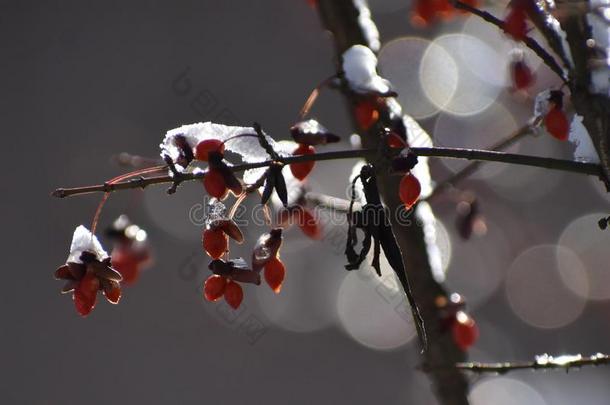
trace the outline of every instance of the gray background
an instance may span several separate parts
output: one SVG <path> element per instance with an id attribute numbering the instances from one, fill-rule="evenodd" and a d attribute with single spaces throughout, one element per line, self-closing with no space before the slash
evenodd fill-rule
<path id="1" fill-rule="evenodd" d="M 69 297 L 58 294 L 62 284 L 52 279 L 53 270 L 65 260 L 72 231 L 79 223 L 89 224 L 99 196 L 59 200 L 48 197 L 54 187 L 96 184 L 121 172 L 108 158 L 121 150 L 155 157 L 164 131 L 182 124 L 213 119 L 245 124 L 258 120 L 273 135 L 282 139 L 312 87 L 335 70 L 332 42 L 305 1 L 266 0 L 252 1 L 0 1 L 0 114 L 3 144 L 2 169 L 3 278 L 0 337 L 0 404 L 150 403 L 295 404 L 428 404 L 433 403 L 426 378 L 415 369 L 420 357 L 412 344 L 390 351 L 373 350 L 357 343 L 337 325 L 334 299 L 345 275 L 339 246 L 309 243 L 296 232 L 289 233 L 295 242 L 285 255 L 292 282 L 272 305 L 284 328 L 268 319 L 269 297 L 248 287 L 242 319 L 234 320 L 219 307 L 203 302 L 196 288 L 206 276 L 205 257 L 198 251 L 200 230 L 189 222 L 187 210 L 204 197 L 200 184 L 185 185 L 177 195 L 167 199 L 161 188 L 112 196 L 102 216 L 102 227 L 123 211 L 149 231 L 157 262 L 125 296 L 118 307 L 100 301 L 89 319 L 78 318 Z M 455 244 L 449 286 L 459 290 L 478 281 L 459 274 L 469 264 L 469 252 L 486 250 L 487 265 L 502 274 L 519 251 L 536 244 L 553 243 L 566 224 L 579 215 L 606 210 L 607 204 L 593 183 L 578 176 L 548 174 L 555 182 L 551 191 L 533 200 L 512 201 L 478 180 L 467 183 L 479 192 L 486 215 L 509 237 L 501 242 L 474 240 L 468 249 L 455 235 L 452 201 L 444 200 L 435 205 Z M 546 331 L 529 327 L 510 312 L 502 287 L 471 310 L 481 325 L 482 337 L 473 354 L 477 360 L 527 359 L 538 353 L 608 351 L 610 333 L 607 303 L 590 304 L 578 321 L 565 328 Z M 607 404 L 609 371 L 602 368 L 572 373 L 514 374 L 535 387 L 548 404 Z M 384 41 L 409 33 L 406 2 L 377 2 L 376 15 Z M 350 125 L 339 95 L 327 91 L 314 112 L 326 125 L 347 137 Z M 323 192 L 343 196 L 350 164 L 346 163 L 319 164 L 312 181 Z M 567 157 L 570 148 L 546 140 L 526 142 L 524 151 L 543 141 L 555 155 Z M 199 93 L 214 96 L 213 107 L 192 107 Z M 181 93 L 171 83 L 184 72 L 192 86 Z M 263 327 L 260 338 L 242 328 L 246 318 Z M 511 105 L 511 110 L 524 122 L 529 105 Z M 449 172 L 435 161 L 433 172 L 441 178 Z M 506 259 L 495 259 L 494 248 L 502 251 Z M 434 129 L 434 119 L 423 121 L 425 128 Z M 247 235 L 251 242 L 259 232 L 254 228 Z M 432 30 L 417 35 L 435 35 Z"/>

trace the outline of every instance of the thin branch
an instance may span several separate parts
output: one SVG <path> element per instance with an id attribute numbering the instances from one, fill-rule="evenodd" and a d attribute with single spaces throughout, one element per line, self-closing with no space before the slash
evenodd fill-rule
<path id="1" fill-rule="evenodd" d="M 564 355 L 557 357 L 553 357 L 546 354 L 538 356 L 537 355 L 535 361 L 525 362 L 483 363 L 477 362 L 472 362 L 456 363 L 455 368 L 476 373 L 495 373 L 504 374 L 511 371 L 530 369 L 528 370 L 555 369 L 563 369 L 567 371 L 572 368 L 577 368 L 585 366 L 597 366 L 610 364 L 610 356 L 598 353 L 588 357 L 584 357 L 580 355 Z"/>
<path id="2" fill-rule="evenodd" d="M 525 45 L 535 53 L 552 71 L 556 73 L 563 82 L 567 84 L 567 80 L 564 76 L 564 71 L 560 65 L 556 61 L 537 41 L 527 35 L 522 41 Z M 454 0 L 453 4 L 456 9 L 467 11 L 494 25 L 502 30 L 503 28 L 504 22 L 491 14 L 490 13 L 464 3 L 458 0 Z"/>
<path id="3" fill-rule="evenodd" d="M 550 158 L 483 150 L 455 148 L 431 147 L 414 147 L 409 150 L 416 155 L 422 156 L 508 163 L 597 176 L 601 175 L 601 167 L 597 164 Z M 143 188 L 154 184 L 175 183 L 176 179 L 171 175 L 142 178 L 142 177 L 123 182 L 73 188 L 58 188 L 51 195 L 59 198 L 95 192 L 111 192 L 128 189 Z M 367 149 L 336 151 L 287 157 L 281 159 L 284 164 L 298 163 L 302 162 L 373 157 L 377 154 L 377 150 Z M 232 166 L 233 171 L 238 172 L 273 165 L 274 160 L 243 164 Z M 201 179 L 205 176 L 205 171 L 198 171 L 194 173 L 180 173 L 179 182 L 189 181 Z"/>
<path id="4" fill-rule="evenodd" d="M 448 178 L 436 184 L 430 195 L 425 198 L 426 201 L 433 201 L 439 195 L 449 187 L 454 186 L 459 182 L 467 178 L 476 172 L 483 162 L 479 161 L 468 163 L 465 167 Z M 496 151 L 500 151 L 514 144 L 532 132 L 532 129 L 539 124 L 542 118 L 538 118 L 523 126 L 504 139 L 492 145 L 489 150 Z"/>

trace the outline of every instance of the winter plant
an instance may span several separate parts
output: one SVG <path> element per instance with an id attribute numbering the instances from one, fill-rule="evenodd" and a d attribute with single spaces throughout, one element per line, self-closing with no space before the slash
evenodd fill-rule
<path id="1" fill-rule="evenodd" d="M 467 313 L 462 296 L 444 289 L 434 230 L 435 219 L 429 201 L 473 172 L 479 163 L 472 163 L 448 181 L 434 185 L 427 166 L 429 157 L 499 162 L 572 172 L 597 177 L 610 190 L 610 88 L 608 64 L 610 7 L 608 0 L 583 1 L 511 0 L 503 16 L 495 16 L 479 8 L 479 1 L 415 0 L 412 7 L 412 24 L 425 27 L 469 12 L 498 27 L 515 46 L 509 68 L 514 92 L 527 92 L 536 79 L 522 52 L 527 46 L 557 75 L 560 85 L 537 94 L 532 119 L 494 150 L 463 149 L 434 147 L 429 135 L 400 107 L 392 84 L 378 74 L 376 53 L 380 47 L 379 34 L 364 0 L 321 0 L 309 2 L 318 11 L 326 29 L 333 33 L 339 61 L 336 72 L 313 90 L 293 126 L 287 130 L 293 140 L 278 140 L 257 123 L 245 127 L 209 122 L 189 124 L 167 131 L 160 144 L 160 158 L 158 164 L 118 176 L 100 185 L 55 190 L 52 195 L 60 198 L 98 192 L 103 195 L 89 229 L 80 224 L 74 231 L 67 261 L 55 271 L 55 278 L 66 281 L 61 293 L 71 294 L 77 312 L 85 317 L 94 309 L 100 291 L 111 304 L 119 303 L 123 285 L 135 282 L 141 270 L 149 264 L 151 255 L 146 232 L 122 215 L 107 228 L 106 235 L 114 245 L 109 255 L 96 237 L 103 207 L 111 193 L 169 183 L 168 194 L 176 193 L 184 182 L 198 182 L 211 198 L 202 237 L 202 255 L 208 255 L 210 274 L 203 287 L 203 299 L 212 302 L 224 300 L 236 310 L 245 299 L 243 284 L 266 284 L 278 294 L 290 272 L 281 259 L 284 227 L 295 225 L 313 240 L 321 238 L 322 227 L 311 208 L 322 204 L 347 216 L 346 269 L 354 272 L 367 260 L 381 277 L 380 260 L 386 260 L 397 277 L 408 302 L 418 333 L 424 371 L 428 372 L 441 404 L 466 404 L 468 385 L 464 372 L 503 372 L 523 368 L 564 368 L 609 362 L 606 355 L 539 356 L 533 362 L 486 364 L 465 362 L 468 349 L 480 335 L 475 320 Z M 342 138 L 308 115 L 321 91 L 338 90 L 345 99 L 359 137 L 353 149 L 324 152 L 325 145 L 337 142 Z M 342 200 L 309 192 L 307 177 L 324 160 L 359 159 L 349 180 L 350 199 Z M 236 209 L 250 195 L 259 195 L 268 228 L 257 240 L 247 259 L 231 256 L 231 245 L 244 242 L 244 234 L 234 220 Z M 574 160 L 505 153 L 500 151 L 526 132 L 538 132 L 575 145 Z M 482 219 L 475 196 L 468 195 L 460 200 L 459 233 L 467 239 Z M 391 214 L 401 210 L 414 215 L 423 226 L 411 226 L 401 223 Z M 546 40 L 543 45 L 531 37 L 534 29 Z M 601 218 L 599 228 L 606 229 L 608 218 Z"/>

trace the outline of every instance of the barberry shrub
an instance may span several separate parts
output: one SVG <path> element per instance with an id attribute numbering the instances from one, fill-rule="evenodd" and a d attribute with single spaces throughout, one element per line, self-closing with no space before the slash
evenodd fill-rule
<path id="1" fill-rule="evenodd" d="M 524 56 L 523 47 L 531 48 L 558 77 L 558 82 L 537 94 L 531 129 L 574 144 L 575 161 L 503 154 L 495 151 L 434 148 L 428 134 L 401 108 L 395 88 L 377 69 L 378 33 L 363 2 L 344 0 L 333 2 L 308 1 L 326 17 L 341 18 L 357 15 L 358 39 L 342 45 L 337 71 L 314 91 L 296 120 L 286 131 L 293 140 L 279 140 L 264 131 L 257 122 L 247 127 L 225 123 L 201 122 L 170 129 L 162 140 L 159 165 L 126 173 L 98 186 L 55 191 L 59 197 L 94 191 L 105 193 L 93 219 L 91 231 L 81 225 L 75 229 L 67 260 L 55 272 L 55 277 L 66 282 L 61 292 L 71 294 L 77 313 L 86 317 L 95 308 L 99 292 L 113 305 L 122 298 L 122 286 L 136 283 L 142 270 L 151 264 L 152 254 L 145 231 L 121 215 L 105 232 L 113 248 L 108 255 L 95 235 L 104 203 L 112 192 L 160 183 L 171 183 L 168 194 L 176 193 L 183 182 L 196 181 L 209 198 L 204 226 L 201 232 L 201 258 L 207 258 L 209 272 L 202 285 L 202 298 L 210 302 L 224 301 L 236 311 L 248 297 L 248 289 L 265 283 L 281 299 L 282 286 L 290 272 L 280 257 L 286 229 L 294 224 L 314 243 L 323 239 L 326 226 L 316 214 L 316 205 L 327 200 L 313 195 L 308 181 L 320 161 L 347 158 L 360 158 L 349 180 L 349 195 L 341 208 L 328 204 L 347 217 L 346 270 L 357 270 L 368 259 L 374 271 L 382 277 L 382 261 L 388 263 L 406 298 L 424 353 L 435 368 L 442 363 L 439 352 L 460 360 L 477 341 L 480 333 L 477 322 L 466 311 L 461 296 L 446 293 L 437 280 L 442 271 L 435 238 L 431 237 L 435 219 L 428 202 L 447 187 L 434 187 L 428 168 L 428 157 L 477 159 L 538 166 L 598 175 L 608 185 L 608 174 L 605 143 L 588 133 L 608 116 L 590 118 L 600 111 L 585 109 L 575 94 L 584 90 L 595 100 L 608 98 L 607 55 L 603 54 L 604 71 L 596 70 L 588 89 L 576 80 L 583 63 L 573 60 L 561 23 L 562 14 L 583 13 L 608 22 L 608 4 L 587 5 L 583 10 L 566 10 L 548 1 L 510 0 L 501 19 L 478 7 L 478 1 L 420 0 L 412 2 L 411 22 L 420 29 L 471 13 L 496 26 L 516 48 L 507 69 L 510 84 L 506 89 L 529 99 L 537 75 Z M 306 117 L 321 87 L 339 88 L 345 96 L 362 148 L 344 150 L 324 149 L 343 140 L 315 119 Z M 456 227 L 463 240 L 477 234 L 484 222 L 478 199 L 470 193 L 457 192 L 450 197 L 456 201 Z M 266 217 L 266 230 L 255 240 L 247 240 L 233 217 L 245 198 L 258 196 Z M 422 228 L 417 243 L 400 245 L 396 234 L 400 229 L 387 207 L 414 213 Z M 607 52 L 608 32 L 595 25 L 586 46 Z M 420 270 L 405 267 L 410 248 L 424 247 L 426 264 Z M 427 282 L 435 292 L 433 297 L 412 292 L 411 274 L 424 270 L 431 274 L 416 275 L 415 290 Z M 530 35 L 535 28 L 550 37 L 551 49 L 546 51 Z M 246 259 L 232 255 L 234 244 L 251 244 L 251 255 Z M 327 12 L 339 3 L 353 7 L 354 13 L 338 16 Z M 438 386 L 446 376 L 439 376 L 432 371 Z M 466 365 L 450 364 L 452 373 Z M 421 313 L 416 295 L 425 301 Z M 596 69 L 592 59 L 583 65 Z M 338 40 L 349 38 L 349 33 L 341 33 Z M 607 222 L 603 218 L 599 226 L 605 229 Z"/>

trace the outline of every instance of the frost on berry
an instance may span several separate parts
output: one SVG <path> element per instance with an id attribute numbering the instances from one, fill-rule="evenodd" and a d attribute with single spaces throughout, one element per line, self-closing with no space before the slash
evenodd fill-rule
<path id="1" fill-rule="evenodd" d="M 219 230 L 238 243 L 242 243 L 244 239 L 243 234 L 238 226 L 227 214 L 227 208 L 222 202 L 216 199 L 211 199 L 207 205 L 207 212 L 205 218 L 205 225 L 206 229 Z"/>
<path id="2" fill-rule="evenodd" d="M 118 303 L 121 293 L 119 283 L 122 279 L 122 275 L 111 267 L 111 260 L 97 239 L 91 232 L 81 225 L 75 230 L 66 264 L 58 268 L 55 272 L 55 278 L 66 281 L 61 293 L 67 293 L 71 292 L 77 312 L 83 316 L 87 316 L 96 304 L 98 290 L 102 290 L 110 303 Z"/>
<path id="3" fill-rule="evenodd" d="M 282 228 L 275 228 L 260 236 L 252 252 L 252 267 L 255 272 L 260 272 L 266 263 L 277 256 L 282 243 Z"/>

